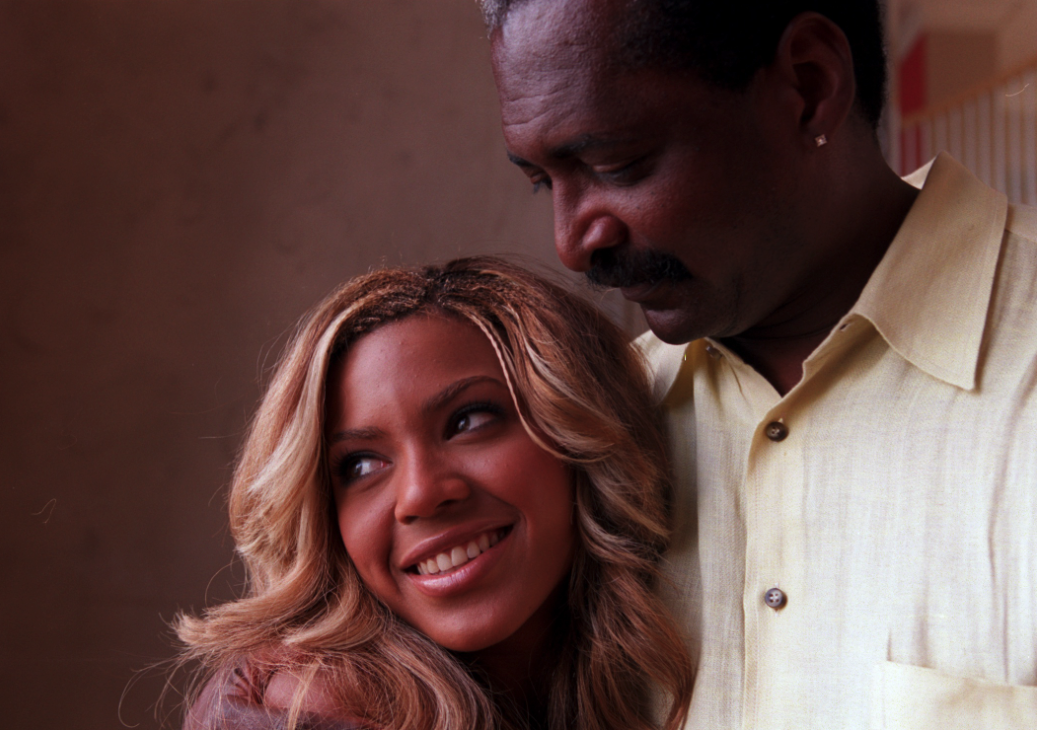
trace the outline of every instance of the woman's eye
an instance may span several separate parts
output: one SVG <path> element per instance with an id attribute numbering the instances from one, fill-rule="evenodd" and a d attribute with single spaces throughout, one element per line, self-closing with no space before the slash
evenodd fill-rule
<path id="1" fill-rule="evenodd" d="M 371 475 L 387 467 L 389 463 L 377 457 L 366 455 L 357 455 L 359 456 L 349 457 L 343 461 L 339 470 L 340 477 L 343 483 L 348 483 Z"/>
<path id="2" fill-rule="evenodd" d="M 451 426 L 449 436 L 480 429 L 498 420 L 501 414 L 500 408 L 487 405 L 467 410 L 455 416 Z"/>

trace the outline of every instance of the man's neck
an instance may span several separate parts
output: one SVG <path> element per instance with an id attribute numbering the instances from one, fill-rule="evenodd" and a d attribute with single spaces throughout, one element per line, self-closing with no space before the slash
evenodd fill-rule
<path id="1" fill-rule="evenodd" d="M 830 226 L 834 255 L 793 300 L 785 304 L 782 315 L 722 341 L 771 383 L 780 395 L 784 396 L 802 379 L 804 362 L 825 339 L 838 322 L 854 305 L 891 243 L 918 194 L 917 190 L 901 180 L 883 163 L 870 177 L 862 175 L 855 203 L 845 207 L 846 212 Z"/>
<path id="2" fill-rule="evenodd" d="M 831 331 L 830 327 L 822 331 L 796 338 L 789 337 L 770 339 L 755 338 L 750 336 L 726 338 L 721 341 L 764 377 L 782 397 L 789 392 L 802 378 L 804 361 L 812 354 Z"/>

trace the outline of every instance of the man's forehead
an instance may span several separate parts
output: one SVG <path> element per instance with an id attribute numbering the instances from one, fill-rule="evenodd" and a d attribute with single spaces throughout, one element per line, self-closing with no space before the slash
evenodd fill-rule
<path id="1" fill-rule="evenodd" d="M 493 35 L 493 70 L 502 105 L 504 125 L 521 124 L 548 113 L 577 111 L 569 108 L 576 104 L 582 113 L 592 113 L 603 92 L 612 86 L 617 72 L 611 39 L 616 31 L 606 19 L 612 0 L 530 0 L 515 7 Z"/>
<path id="2" fill-rule="evenodd" d="M 520 67 L 529 72 L 585 69 L 588 65 L 600 65 L 607 61 L 617 33 L 616 22 L 619 15 L 616 0 L 529 0 L 514 7 L 509 13 L 502 26 L 493 33 L 492 42 L 495 65 L 513 68 Z"/>
<path id="3" fill-rule="evenodd" d="M 542 67 L 520 64 L 499 69 L 496 74 L 505 138 L 509 145 L 517 140 L 516 135 L 530 140 L 529 134 L 540 143 L 560 148 L 549 155 L 555 157 L 568 157 L 579 153 L 590 147 L 600 146 L 602 139 L 612 139 L 630 124 L 630 105 L 613 74 L 599 73 L 585 65 L 551 65 L 545 62 Z"/>

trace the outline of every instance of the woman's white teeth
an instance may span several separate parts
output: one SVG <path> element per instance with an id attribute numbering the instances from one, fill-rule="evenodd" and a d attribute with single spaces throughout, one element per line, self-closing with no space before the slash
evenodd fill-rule
<path id="1" fill-rule="evenodd" d="M 493 531 L 479 535 L 477 539 L 469 541 L 467 544 L 454 547 L 448 552 L 442 552 L 434 557 L 418 563 L 417 570 L 420 575 L 436 574 L 447 571 L 465 564 L 498 543 L 500 539 L 499 531 Z"/>

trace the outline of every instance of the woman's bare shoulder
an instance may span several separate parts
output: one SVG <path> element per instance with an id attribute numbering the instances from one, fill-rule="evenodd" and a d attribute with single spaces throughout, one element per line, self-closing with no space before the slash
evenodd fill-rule
<path id="1" fill-rule="evenodd" d="M 188 712 L 182 730 L 284 730 L 287 726 L 287 719 L 296 694 L 305 681 L 300 674 L 287 667 L 272 669 L 268 665 L 256 663 L 243 663 L 236 666 L 223 668 L 212 676 Z M 343 710 L 340 698 L 345 694 L 340 687 L 333 692 L 327 678 L 319 674 L 308 682 L 301 704 L 301 710 L 295 730 L 365 730 L 366 726 L 360 720 Z"/>

